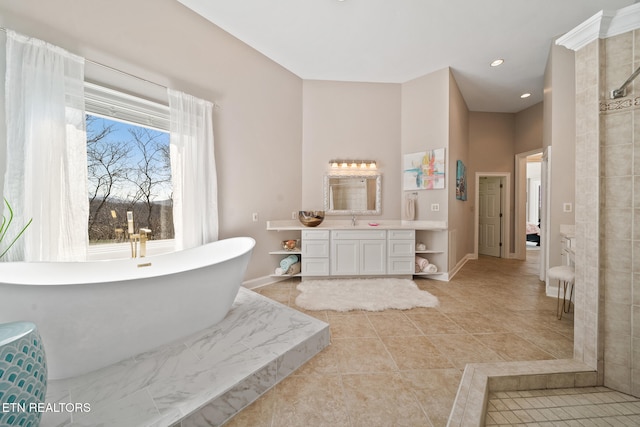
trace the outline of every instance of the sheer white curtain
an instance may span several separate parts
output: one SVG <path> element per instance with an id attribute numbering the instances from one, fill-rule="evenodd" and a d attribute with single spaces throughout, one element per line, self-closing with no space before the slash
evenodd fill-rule
<path id="1" fill-rule="evenodd" d="M 7 56 L 5 89 L 6 95 L 7 161 L 3 194 L 15 211 L 15 226 L 11 226 L 4 242 L 12 241 L 11 232 L 16 232 L 32 217 L 33 223 L 5 256 L 5 260 L 48 261 L 77 261 L 86 259 L 88 244 L 87 224 L 88 218 L 87 165 L 84 108 L 84 59 L 45 42 L 7 31 Z"/>
<path id="2" fill-rule="evenodd" d="M 170 150 L 173 193 L 173 210 L 176 250 L 198 246 L 218 239 L 218 223 L 217 178 L 215 164 L 213 130 L 212 120 L 213 104 L 184 93 L 168 89 L 170 113 Z"/>

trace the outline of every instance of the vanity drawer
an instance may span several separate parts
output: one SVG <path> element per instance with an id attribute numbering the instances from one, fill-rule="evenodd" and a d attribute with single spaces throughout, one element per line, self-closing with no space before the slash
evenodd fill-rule
<path id="1" fill-rule="evenodd" d="M 329 258 L 307 258 L 302 259 L 302 276 L 325 276 L 329 275 Z"/>
<path id="2" fill-rule="evenodd" d="M 414 250 L 415 240 L 389 240 L 388 245 L 388 253 L 390 257 L 413 257 L 415 253 Z"/>
<path id="3" fill-rule="evenodd" d="M 332 230 L 332 239 L 337 240 L 358 240 L 381 239 L 386 239 L 386 230 Z"/>
<path id="4" fill-rule="evenodd" d="M 415 230 L 411 229 L 412 230 L 389 230 L 388 233 L 388 237 L 390 240 L 393 239 L 398 239 L 403 240 L 401 239 L 410 240 L 408 239 L 414 240 L 415 238 Z"/>
<path id="5" fill-rule="evenodd" d="M 312 240 L 329 239 L 329 230 L 302 230 L 302 238 L 303 240 L 308 239 Z"/>
<path id="6" fill-rule="evenodd" d="M 329 239 L 324 240 L 302 239 L 302 250 L 303 260 L 309 257 L 320 258 L 325 258 L 329 256 Z"/>
<path id="7" fill-rule="evenodd" d="M 388 265 L 387 274 L 406 275 L 413 275 L 415 272 L 415 260 L 412 256 L 411 258 L 389 258 Z"/>

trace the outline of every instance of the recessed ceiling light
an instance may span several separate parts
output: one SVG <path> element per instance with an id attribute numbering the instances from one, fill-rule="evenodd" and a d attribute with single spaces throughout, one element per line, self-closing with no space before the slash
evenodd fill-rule
<path id="1" fill-rule="evenodd" d="M 491 68 L 492 67 L 496 67 L 501 65 L 505 62 L 504 61 L 503 59 L 497 59 L 490 63 Z"/>
<path id="2" fill-rule="evenodd" d="M 520 97 L 524 99 L 527 98 L 531 96 L 531 93 L 523 93 Z"/>

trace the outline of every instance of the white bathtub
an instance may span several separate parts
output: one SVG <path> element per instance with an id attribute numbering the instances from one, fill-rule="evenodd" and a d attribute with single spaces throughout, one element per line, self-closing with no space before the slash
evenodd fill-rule
<path id="1" fill-rule="evenodd" d="M 72 263 L 0 263 L 0 323 L 15 321 L 31 321 L 37 325 L 44 343 L 50 379 L 68 378 L 89 372 L 157 347 L 215 324 L 223 319 L 229 310 L 242 283 L 255 241 L 247 236 L 218 241 L 195 248 L 163 255 L 136 259 Z"/>

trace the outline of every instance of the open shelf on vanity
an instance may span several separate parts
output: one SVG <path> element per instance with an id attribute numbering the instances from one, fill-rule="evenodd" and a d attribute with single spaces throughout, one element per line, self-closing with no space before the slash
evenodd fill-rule
<path id="1" fill-rule="evenodd" d="M 290 254 L 296 255 L 300 255 L 302 254 L 301 249 L 297 248 L 293 250 L 282 250 L 270 251 L 269 254 L 272 255 L 292 255 Z"/>
<path id="2" fill-rule="evenodd" d="M 267 252 L 271 255 L 275 256 L 277 260 L 277 267 L 279 267 L 281 260 L 291 255 L 296 255 L 298 258 L 298 262 L 302 262 L 302 253 L 300 237 L 300 232 L 289 232 L 289 238 L 283 239 L 283 243 L 288 240 L 296 242 L 296 247 L 289 249 L 284 249 L 284 245 L 278 249 Z M 285 278 L 300 277 L 303 275 L 301 273 L 293 274 L 274 274 L 276 273 L 268 275 L 271 277 L 276 278 Z"/>
<path id="3" fill-rule="evenodd" d="M 447 230 L 439 229 L 428 230 L 422 229 L 416 231 L 416 246 L 415 255 L 427 259 L 429 263 L 435 265 L 439 271 L 433 272 L 416 272 L 413 276 L 422 277 L 429 277 L 446 275 L 448 270 L 448 264 L 446 247 L 448 247 L 448 234 Z M 426 249 L 417 249 L 419 244 L 423 244 Z"/>

